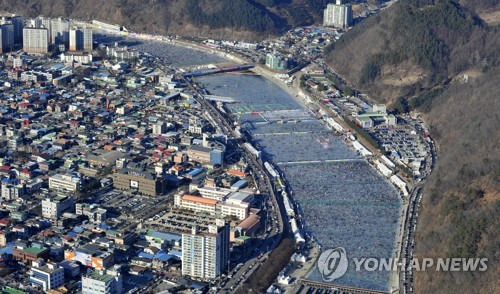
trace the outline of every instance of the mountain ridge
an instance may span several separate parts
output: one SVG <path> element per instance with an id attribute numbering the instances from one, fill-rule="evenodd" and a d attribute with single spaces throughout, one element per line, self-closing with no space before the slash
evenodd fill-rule
<path id="1" fill-rule="evenodd" d="M 415 273 L 415 293 L 494 293 L 500 291 L 495 274 L 498 270 L 498 253 L 500 246 L 500 234 L 496 228 L 500 222 L 500 137 L 496 128 L 500 122 L 500 109 L 497 94 L 500 90 L 498 83 L 500 79 L 500 27 L 496 23 L 489 24 L 478 16 L 483 12 L 500 10 L 499 1 L 401 0 L 390 8 L 358 24 L 325 52 L 327 63 L 350 84 L 377 101 L 390 104 L 395 112 L 401 113 L 411 111 L 422 116 L 430 127 L 430 133 L 436 144 L 438 152 L 437 164 L 426 184 L 417 229 L 415 256 L 420 258 L 475 257 L 485 257 L 489 259 L 488 272 L 441 272 L 427 271 Z"/>
<path id="2" fill-rule="evenodd" d="M 161 0 L 110 0 L 106 1 L 98 0 L 0 0 L 0 6 L 5 11 L 31 17 L 41 15 L 49 17 L 57 17 L 62 16 L 88 20 L 96 19 L 101 21 L 120 24 L 134 31 L 161 34 L 167 34 L 252 40 L 260 40 L 281 33 L 294 26 L 309 25 L 320 21 L 322 16 L 322 10 L 330 0 Z"/>

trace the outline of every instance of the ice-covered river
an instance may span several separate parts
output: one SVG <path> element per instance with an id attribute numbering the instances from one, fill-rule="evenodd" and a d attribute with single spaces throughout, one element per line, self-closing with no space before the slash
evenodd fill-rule
<path id="1" fill-rule="evenodd" d="M 391 272 L 379 271 L 356 271 L 352 258 L 393 257 L 395 253 L 395 241 L 400 219 L 402 203 L 396 189 L 344 142 L 327 129 L 325 124 L 308 113 L 301 104 L 276 84 L 260 76 L 229 74 L 224 74 L 197 78 L 211 93 L 234 98 L 239 102 L 228 106 L 237 115 L 241 124 L 249 130 L 267 159 L 272 160 L 283 172 L 293 192 L 293 197 L 300 206 L 307 229 L 321 245 L 323 249 L 345 247 L 349 261 L 349 269 L 343 277 L 333 282 L 335 284 L 376 290 L 389 291 Z M 321 275 L 316 268 L 307 275 L 308 279 L 323 282 Z"/>
<path id="2" fill-rule="evenodd" d="M 293 192 L 293 197 L 300 207 L 307 230 L 321 245 L 323 250 L 338 247 L 345 247 L 349 261 L 349 267 L 347 273 L 339 279 L 335 280 L 333 284 L 377 290 L 389 291 L 391 273 L 384 271 L 356 271 L 353 258 L 389 258 L 395 255 L 396 246 L 395 242 L 401 214 L 402 203 L 395 188 L 352 149 L 327 129 L 325 124 L 312 116 L 306 109 L 284 90 L 272 82 L 260 76 L 229 74 L 223 74 L 197 78 L 212 94 L 234 97 L 239 102 L 228 106 L 238 117 L 241 124 L 249 130 L 263 152 L 266 159 L 270 160 L 282 170 Z M 205 64 L 222 61 L 222 58 L 214 54 L 180 47 L 164 43 L 132 40 L 125 40 L 131 47 L 162 57 L 177 66 Z M 323 282 L 321 275 L 315 267 L 308 275 L 308 279 Z"/>

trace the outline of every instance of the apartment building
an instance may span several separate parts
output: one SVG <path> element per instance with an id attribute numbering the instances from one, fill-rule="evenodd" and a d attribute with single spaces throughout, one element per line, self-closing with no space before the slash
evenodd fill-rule
<path id="1" fill-rule="evenodd" d="M 36 54 L 47 54 L 49 47 L 49 37 L 48 30 L 45 28 L 28 27 L 23 29 L 23 51 L 27 53 Z"/>
<path id="2" fill-rule="evenodd" d="M 85 51 L 89 52 L 93 50 L 93 31 L 89 28 L 84 28 L 74 27 L 69 30 L 69 51 Z"/>
<path id="3" fill-rule="evenodd" d="M 182 274 L 203 279 L 214 279 L 221 275 L 228 267 L 229 257 L 229 227 L 224 220 L 217 219 L 215 223 L 208 225 L 208 230 L 202 230 L 194 224 L 190 232 L 182 234 Z"/>
<path id="4" fill-rule="evenodd" d="M 346 4 L 344 0 L 337 0 L 335 4 L 328 4 L 327 7 L 324 11 L 324 15 L 323 24 L 325 26 L 332 26 L 341 28 L 345 28 L 351 26 L 353 21 L 352 5 L 348 3 Z"/>

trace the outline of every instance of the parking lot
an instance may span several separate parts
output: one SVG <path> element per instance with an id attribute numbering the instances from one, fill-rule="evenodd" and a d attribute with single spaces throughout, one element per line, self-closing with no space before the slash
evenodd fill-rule
<path id="1" fill-rule="evenodd" d="M 172 199 L 174 191 L 168 194 L 153 197 L 130 193 L 126 191 L 122 191 L 114 189 L 97 197 L 95 201 L 107 209 L 111 215 L 119 216 L 136 220 L 145 220 L 150 218 L 167 207 L 168 200 Z"/>

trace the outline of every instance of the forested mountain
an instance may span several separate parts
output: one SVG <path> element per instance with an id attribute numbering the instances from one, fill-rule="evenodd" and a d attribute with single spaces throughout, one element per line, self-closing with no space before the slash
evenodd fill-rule
<path id="1" fill-rule="evenodd" d="M 30 16 L 44 15 L 53 17 L 66 16 L 83 19 L 96 19 L 108 22 L 121 24 L 132 30 L 140 32 L 150 32 L 166 34 L 177 34 L 195 36 L 208 36 L 247 39 L 260 39 L 277 34 L 291 27 L 299 25 L 308 25 L 322 20 L 322 10 L 330 0 L 0 0 L 0 8 L 5 11 Z"/>
<path id="2" fill-rule="evenodd" d="M 416 292 L 421 293 L 499 293 L 498 270 L 500 239 L 498 227 L 500 212 L 500 136 L 497 128 L 500 123 L 500 106 L 498 95 L 500 88 L 500 33 L 499 20 L 500 2 L 492 0 L 400 0 L 397 4 L 373 17 L 369 18 L 356 26 L 326 52 L 327 62 L 352 85 L 379 101 L 390 103 L 397 112 L 417 111 L 426 119 L 438 148 L 438 163 L 425 188 L 423 205 L 417 229 L 416 252 L 417 257 L 489 257 L 489 271 L 482 273 L 449 273 L 429 271 L 416 273 Z"/>

